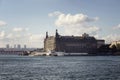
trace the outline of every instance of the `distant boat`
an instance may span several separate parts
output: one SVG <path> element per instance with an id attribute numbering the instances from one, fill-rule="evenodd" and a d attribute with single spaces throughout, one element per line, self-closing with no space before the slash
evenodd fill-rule
<path id="1" fill-rule="evenodd" d="M 51 52 L 51 55 L 54 56 L 64 56 L 66 54 L 63 52 Z"/>

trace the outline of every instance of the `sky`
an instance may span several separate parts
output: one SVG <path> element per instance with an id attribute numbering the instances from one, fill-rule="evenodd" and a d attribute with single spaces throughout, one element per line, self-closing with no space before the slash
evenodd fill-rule
<path id="1" fill-rule="evenodd" d="M 32 48 L 41 48 L 43 47 L 43 43 L 45 36 L 46 31 L 48 31 L 49 35 L 49 36 L 54 35 L 55 35 L 55 30 L 58 29 L 59 34 L 63 35 L 67 35 L 71 36 L 72 35 L 76 36 L 80 36 L 84 33 L 88 33 L 90 36 L 94 36 L 97 39 L 105 39 L 106 44 L 107 43 L 112 43 L 110 42 L 115 41 L 120 40 L 120 0 L 0 0 L 0 47 L 4 47 L 7 45 L 5 44 L 10 44 L 12 47 L 15 44 L 27 45 L 27 47 Z"/>

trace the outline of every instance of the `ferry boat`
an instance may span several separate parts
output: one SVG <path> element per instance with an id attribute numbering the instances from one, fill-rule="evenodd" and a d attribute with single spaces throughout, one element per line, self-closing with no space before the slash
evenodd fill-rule
<path id="1" fill-rule="evenodd" d="M 51 52 L 51 56 L 64 56 L 66 54 L 63 52 Z"/>

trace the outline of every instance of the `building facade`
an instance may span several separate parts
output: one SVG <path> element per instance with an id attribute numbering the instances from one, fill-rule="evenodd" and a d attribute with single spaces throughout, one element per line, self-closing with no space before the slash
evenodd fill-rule
<path id="1" fill-rule="evenodd" d="M 95 53 L 97 49 L 97 46 L 98 40 L 97 40 L 93 37 L 88 35 L 88 34 L 85 33 L 81 36 L 62 36 L 58 34 L 57 29 L 56 32 L 55 36 L 50 36 L 49 38 L 48 33 L 47 31 L 46 34 L 46 38 L 44 40 L 44 51 L 48 52 L 49 51 L 56 51 L 60 52 L 75 53 Z"/>
<path id="2" fill-rule="evenodd" d="M 97 48 L 99 48 L 104 45 L 105 45 L 105 40 L 97 40 Z"/>

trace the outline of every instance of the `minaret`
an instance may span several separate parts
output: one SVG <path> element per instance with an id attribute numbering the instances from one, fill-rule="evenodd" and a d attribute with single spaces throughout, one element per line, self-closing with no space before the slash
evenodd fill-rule
<path id="1" fill-rule="evenodd" d="M 46 32 L 46 38 L 48 38 L 48 32 Z"/>

